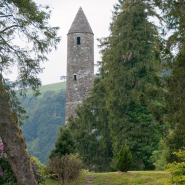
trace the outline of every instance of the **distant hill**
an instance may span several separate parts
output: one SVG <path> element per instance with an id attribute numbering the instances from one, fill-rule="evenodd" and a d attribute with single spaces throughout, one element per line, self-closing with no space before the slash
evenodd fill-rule
<path id="1" fill-rule="evenodd" d="M 22 127 L 23 135 L 26 139 L 27 147 L 28 152 L 37 157 L 44 164 L 48 159 L 51 149 L 54 148 L 54 144 L 57 139 L 57 135 L 60 126 L 62 126 L 65 122 L 65 112 L 66 86 L 66 82 L 61 82 L 59 83 L 45 85 L 41 86 L 40 89 L 41 95 L 37 97 L 33 97 L 31 89 L 28 89 L 27 96 L 25 97 L 20 97 L 20 101 L 27 112 L 29 118 Z"/>
<path id="2" fill-rule="evenodd" d="M 39 88 L 41 93 L 41 96 L 38 96 L 38 98 L 42 97 L 44 94 L 45 93 L 48 91 L 53 91 L 58 93 L 59 92 L 63 89 L 64 91 L 66 88 L 66 82 L 58 82 L 60 83 L 56 83 L 45 85 L 43 85 Z M 27 97 L 31 97 L 33 96 L 32 89 L 28 89 L 27 93 Z"/>

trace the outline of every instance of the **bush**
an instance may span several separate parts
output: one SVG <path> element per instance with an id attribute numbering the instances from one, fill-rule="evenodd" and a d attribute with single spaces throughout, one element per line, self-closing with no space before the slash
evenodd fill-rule
<path id="1" fill-rule="evenodd" d="M 8 159 L 6 153 L 4 153 L 3 146 L 3 144 L 1 140 L 0 141 L 0 184 L 2 185 L 6 185 L 10 183 L 14 184 L 15 183 L 17 182 L 15 176 L 14 178 L 13 171 L 11 169 L 11 167 L 8 161 Z"/>
<path id="2" fill-rule="evenodd" d="M 0 185 L 16 184 L 17 182 L 17 181 L 15 177 L 13 174 L 13 172 L 9 163 L 8 160 L 6 153 L 4 153 L 3 148 L 3 144 L 1 140 L 0 141 Z M 31 164 L 34 175 L 36 180 L 38 184 L 42 184 L 44 180 L 44 170 L 43 166 L 38 159 L 34 157 L 29 154 Z"/>
<path id="3" fill-rule="evenodd" d="M 58 180 L 59 180 L 60 184 L 63 185 L 67 184 L 78 179 L 80 176 L 82 172 L 82 162 L 78 154 L 71 154 L 67 155 L 67 154 L 61 157 L 57 156 L 57 155 L 48 160 L 46 168 L 46 174 L 50 175 Z"/>
<path id="4" fill-rule="evenodd" d="M 55 149 L 52 150 L 50 156 L 49 155 L 50 160 L 53 156 L 59 155 L 57 156 L 61 157 L 67 154 L 76 153 L 76 147 L 75 142 L 73 138 L 69 129 L 64 127 L 63 125 L 60 129 L 60 131 L 58 135 L 58 140 L 55 144 Z"/>
<path id="5" fill-rule="evenodd" d="M 116 167 L 121 171 L 123 172 L 127 172 L 130 168 L 132 163 L 132 155 L 130 151 L 129 146 L 126 146 L 126 144 L 123 148 L 123 145 L 122 145 L 117 157 Z"/>
<path id="6" fill-rule="evenodd" d="M 152 160 L 154 167 L 155 165 L 155 170 L 160 171 L 160 170 L 164 170 L 164 166 L 167 165 L 167 160 L 166 160 L 169 156 L 169 148 L 167 148 L 167 147 L 162 139 L 161 139 L 159 143 L 158 144 L 158 149 L 153 151 L 152 154 L 151 158 L 150 159 Z"/>
<path id="7" fill-rule="evenodd" d="M 174 154 L 182 161 L 180 162 L 176 162 L 176 161 L 172 163 L 168 163 L 164 168 L 166 172 L 167 171 L 171 172 L 170 175 L 171 176 L 167 179 L 165 179 L 159 180 L 165 185 L 177 184 L 182 185 L 180 184 L 184 185 L 185 183 L 185 150 L 179 150 L 179 152 L 175 152 L 172 154 Z"/>
<path id="8" fill-rule="evenodd" d="M 42 164 L 41 163 L 38 159 L 30 154 L 29 153 L 31 165 L 35 179 L 38 184 L 43 184 L 43 183 L 45 180 L 45 174 L 44 165 Z"/>

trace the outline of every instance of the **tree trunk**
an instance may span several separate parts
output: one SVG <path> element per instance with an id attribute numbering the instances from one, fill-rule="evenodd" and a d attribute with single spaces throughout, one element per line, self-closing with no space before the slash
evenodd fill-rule
<path id="1" fill-rule="evenodd" d="M 26 147 L 25 140 L 21 133 L 21 129 L 18 127 L 17 122 L 17 116 L 14 115 L 9 104 L 9 96 L 4 90 L 2 86 L 2 77 L 0 73 L 0 136 L 2 139 L 4 146 L 4 150 L 8 157 L 8 160 L 10 164 L 19 185 L 37 185 L 36 181 L 34 177 L 33 173 L 28 156 L 26 151 Z"/>

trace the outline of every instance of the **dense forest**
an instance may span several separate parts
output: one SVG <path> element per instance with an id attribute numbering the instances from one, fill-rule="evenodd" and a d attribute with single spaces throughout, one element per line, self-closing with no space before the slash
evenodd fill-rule
<path id="1" fill-rule="evenodd" d="M 27 151 L 36 157 L 43 163 L 47 161 L 51 151 L 54 147 L 54 143 L 56 142 L 57 138 L 57 134 L 59 131 L 59 127 L 63 125 L 65 122 L 65 90 L 61 90 L 60 92 L 48 91 L 44 93 L 40 98 L 40 96 L 36 97 L 25 97 L 20 99 L 21 102 L 26 111 L 29 118 L 24 124 L 22 127 L 23 134 L 26 140 L 27 146 Z"/>

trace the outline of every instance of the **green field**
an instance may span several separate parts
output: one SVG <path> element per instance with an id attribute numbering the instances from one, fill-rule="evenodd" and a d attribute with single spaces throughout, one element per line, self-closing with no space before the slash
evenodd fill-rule
<path id="1" fill-rule="evenodd" d="M 66 88 L 66 82 L 61 82 L 57 83 L 51 84 L 41 86 L 39 89 L 40 89 L 41 96 L 38 97 L 41 97 L 45 92 L 50 91 L 58 92 L 63 89 L 65 90 Z M 27 97 L 31 97 L 33 94 L 31 89 L 28 89 L 27 93 Z"/>
<path id="2" fill-rule="evenodd" d="M 87 172 L 86 177 L 92 177 L 94 178 L 92 184 L 95 185 L 163 185 L 157 180 L 164 178 L 168 178 L 170 174 L 169 172 L 161 171 L 130 171 L 128 172 L 118 172 L 100 173 L 88 173 Z M 60 185 L 56 180 L 52 180 L 50 179 L 46 181 L 46 185 Z M 78 184 L 81 185 L 87 185 L 87 180 L 84 180 L 84 179 Z"/>

